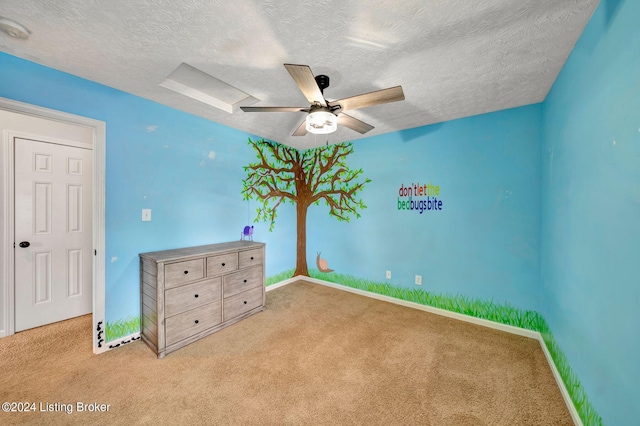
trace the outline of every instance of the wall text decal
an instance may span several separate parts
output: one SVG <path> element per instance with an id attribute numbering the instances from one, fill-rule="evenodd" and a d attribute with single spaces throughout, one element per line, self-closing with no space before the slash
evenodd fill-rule
<path id="1" fill-rule="evenodd" d="M 426 184 L 417 182 L 419 183 L 412 183 L 407 185 L 401 184 L 398 193 L 398 202 L 397 206 L 398 210 L 415 210 L 421 214 L 425 211 L 437 211 L 443 209 L 443 201 L 438 198 L 440 195 L 440 187 L 431 183 Z"/>

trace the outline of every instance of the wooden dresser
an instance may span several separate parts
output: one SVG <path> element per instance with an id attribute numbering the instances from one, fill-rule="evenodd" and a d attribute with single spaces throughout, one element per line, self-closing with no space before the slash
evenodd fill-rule
<path id="1" fill-rule="evenodd" d="M 141 336 L 144 342 L 156 352 L 159 358 L 199 339 L 263 310 L 265 306 L 265 244 L 251 241 L 237 241 L 225 243 L 145 253 L 140 254 L 141 296 Z"/>

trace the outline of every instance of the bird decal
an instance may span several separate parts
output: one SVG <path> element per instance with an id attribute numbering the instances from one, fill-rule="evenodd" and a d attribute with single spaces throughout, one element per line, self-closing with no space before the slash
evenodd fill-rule
<path id="1" fill-rule="evenodd" d="M 318 268 L 319 271 L 322 272 L 329 273 L 327 272 L 332 272 L 335 270 L 329 269 L 328 264 L 326 260 L 320 258 L 321 253 L 319 251 L 317 254 L 316 260 L 316 264 Z"/>

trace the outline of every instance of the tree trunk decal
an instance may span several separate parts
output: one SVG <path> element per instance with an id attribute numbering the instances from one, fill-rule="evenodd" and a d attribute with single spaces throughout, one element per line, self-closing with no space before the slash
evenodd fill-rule
<path id="1" fill-rule="evenodd" d="M 337 144 L 304 151 L 300 151 L 277 143 L 264 140 L 249 140 L 249 144 L 255 149 L 257 161 L 244 167 L 247 177 L 243 183 L 243 200 L 257 199 L 260 203 L 255 221 L 270 222 L 270 232 L 274 228 L 278 207 L 287 202 L 296 204 L 297 238 L 295 275 L 309 276 L 306 253 L 306 222 L 308 207 L 322 203 L 329 207 L 329 214 L 339 220 L 348 222 L 351 217 L 360 217 L 359 211 L 367 207 L 358 196 L 370 179 L 361 177 L 363 169 L 350 169 L 346 163 L 346 157 L 354 151 L 351 143 Z"/>

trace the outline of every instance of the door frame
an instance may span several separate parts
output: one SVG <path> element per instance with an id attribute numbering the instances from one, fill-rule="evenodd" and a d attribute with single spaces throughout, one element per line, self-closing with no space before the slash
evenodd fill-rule
<path id="1" fill-rule="evenodd" d="M 93 185 L 92 189 L 93 225 L 93 246 L 94 252 L 92 278 L 92 315 L 93 319 L 92 332 L 92 344 L 94 354 L 106 352 L 105 336 L 105 203 L 106 136 L 106 123 L 102 121 L 50 109 L 0 97 L 0 109 L 10 112 L 92 129 L 93 137 L 92 145 L 93 155 Z M 5 130 L 1 136 L 1 144 L 3 179 L 3 197 L 4 215 L 3 232 L 0 238 L 3 253 L 0 264 L 4 266 L 0 279 L 4 282 L 3 308 L 5 329 L 0 331 L 0 338 L 15 334 L 15 297 L 14 290 L 15 286 L 14 216 L 14 137 L 28 137 L 32 139 L 35 135 L 26 135 L 18 131 Z"/>

